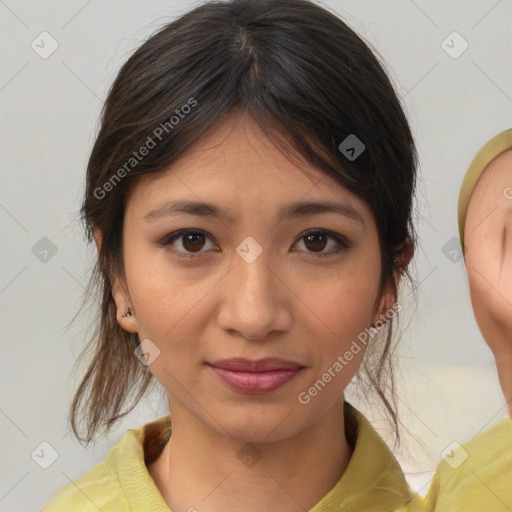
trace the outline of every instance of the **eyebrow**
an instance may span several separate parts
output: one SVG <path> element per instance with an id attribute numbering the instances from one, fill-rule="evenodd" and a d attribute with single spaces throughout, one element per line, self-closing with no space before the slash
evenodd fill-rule
<path id="1" fill-rule="evenodd" d="M 170 201 L 150 211 L 144 215 L 143 219 L 149 221 L 164 217 L 169 217 L 184 214 L 207 218 L 216 218 L 220 220 L 225 219 L 232 223 L 234 219 L 229 210 L 225 208 L 210 203 L 199 201 L 185 201 L 178 200 L 174 201 Z M 364 219 L 360 212 L 352 206 L 346 203 L 342 203 L 325 201 L 311 201 L 307 202 L 297 201 L 281 206 L 278 212 L 278 218 L 285 219 L 295 218 L 324 213 L 336 213 L 344 216 L 365 226 Z"/>

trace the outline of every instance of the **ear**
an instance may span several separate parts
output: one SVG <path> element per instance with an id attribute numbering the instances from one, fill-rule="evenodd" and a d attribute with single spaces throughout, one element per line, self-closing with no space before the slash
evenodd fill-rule
<path id="1" fill-rule="evenodd" d="M 123 329 L 129 332 L 134 333 L 138 332 L 138 327 L 135 312 L 125 279 L 121 276 L 111 276 L 112 288 L 112 296 L 116 305 L 116 317 L 119 324 Z M 93 234 L 97 250 L 99 256 L 102 244 L 102 234 L 100 230 L 95 228 Z M 129 308 L 130 316 L 122 316 Z"/>
<path id="2" fill-rule="evenodd" d="M 409 237 L 407 237 L 394 252 L 394 264 L 395 268 L 393 274 L 395 289 L 398 290 L 401 279 L 411 260 L 414 254 L 414 241 Z M 372 323 L 372 325 L 379 320 L 386 322 L 390 317 L 385 314 L 390 311 L 394 311 L 394 305 L 396 304 L 397 298 L 390 282 L 382 292 L 380 301 L 376 306 Z"/>

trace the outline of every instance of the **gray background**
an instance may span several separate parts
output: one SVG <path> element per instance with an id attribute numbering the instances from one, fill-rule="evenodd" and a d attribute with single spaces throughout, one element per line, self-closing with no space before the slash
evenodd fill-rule
<path id="1" fill-rule="evenodd" d="M 160 394 L 154 393 L 108 437 L 84 450 L 69 432 L 66 421 L 68 404 L 77 380 L 70 370 L 87 337 L 87 313 L 68 326 L 79 307 L 94 253 L 86 244 L 75 216 L 80 204 L 86 164 L 96 131 L 102 102 L 121 64 L 149 33 L 197 4 L 189 1 L 44 1 L 0 0 L 1 40 L 0 96 L 2 145 L 0 203 L 1 246 L 0 303 L 2 338 L 0 424 L 3 440 L 0 450 L 0 512 L 39 510 L 56 491 L 105 458 L 108 448 L 119 441 L 126 430 L 167 413 Z M 503 400 L 489 350 L 482 339 L 472 313 L 464 265 L 460 254 L 444 255 L 450 247 L 458 248 L 456 208 L 461 180 L 475 152 L 491 137 L 512 125 L 511 50 L 511 0 L 454 0 L 333 1 L 325 2 L 381 53 L 406 107 L 417 140 L 421 163 L 417 204 L 420 248 L 416 256 L 416 277 L 419 283 L 417 311 L 411 293 L 405 297 L 400 369 L 400 408 L 409 432 L 404 432 L 404 445 L 397 454 L 412 486 L 423 494 L 444 448 L 452 441 L 462 442 L 504 417 Z M 441 43 L 455 30 L 468 42 L 469 48 L 456 59 L 446 53 Z M 31 46 L 46 30 L 59 45 L 55 52 L 44 60 Z M 350 392 L 354 402 L 368 415 L 387 440 L 389 431 L 378 409 L 371 409 Z M 59 457 L 45 470 L 30 456 L 36 448 L 48 458 L 53 451 L 41 442 L 48 442 Z M 40 253 L 49 243 L 48 238 L 58 252 Z M 463 47 L 455 39 L 453 52 Z M 46 51 L 52 41 L 45 40 Z"/>

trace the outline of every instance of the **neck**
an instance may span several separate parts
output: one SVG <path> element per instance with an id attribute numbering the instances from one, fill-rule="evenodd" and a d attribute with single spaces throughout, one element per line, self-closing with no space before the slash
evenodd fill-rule
<path id="1" fill-rule="evenodd" d="M 351 451 L 346 439 L 344 425 L 343 403 L 340 399 L 322 419 L 292 437 L 272 442 L 244 443 L 212 430 L 182 409 L 173 406 L 171 437 L 158 458 L 147 467 L 164 499 L 172 511 L 223 512 L 227 509 L 260 512 L 275 510 L 286 512 L 303 512 L 312 508 L 330 491 L 342 476 L 350 459 Z"/>

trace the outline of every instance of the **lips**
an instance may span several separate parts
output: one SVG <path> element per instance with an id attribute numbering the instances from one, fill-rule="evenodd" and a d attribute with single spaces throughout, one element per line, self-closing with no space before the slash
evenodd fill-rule
<path id="1" fill-rule="evenodd" d="M 250 360 L 242 358 L 233 358 L 231 359 L 218 360 L 211 364 L 212 366 L 228 370 L 247 372 L 262 372 L 278 370 L 299 370 L 302 366 L 294 362 L 289 361 L 277 358 L 268 358 L 257 360 Z"/>
<path id="2" fill-rule="evenodd" d="M 233 390 L 243 393 L 250 394 L 263 394 L 271 392 L 283 386 L 297 375 L 302 370 L 303 366 L 297 363 L 277 358 L 268 358 L 257 360 L 250 360 L 242 358 L 233 358 L 229 359 L 219 360 L 209 365 L 218 377 Z"/>

